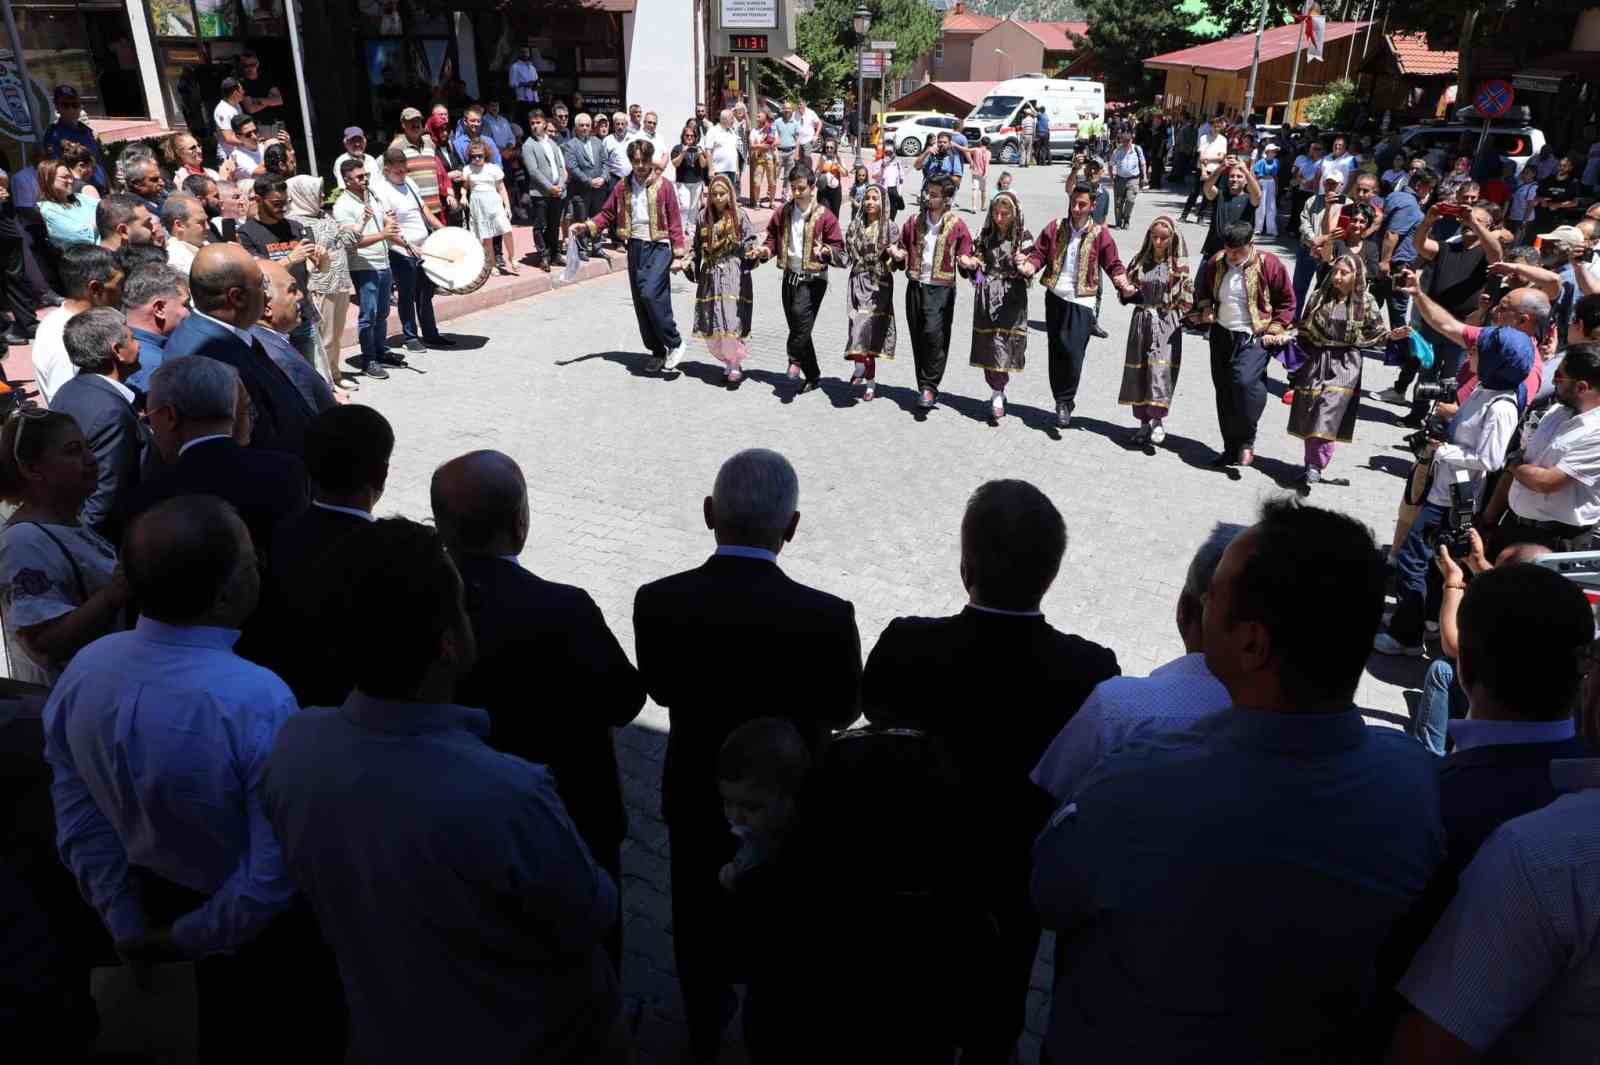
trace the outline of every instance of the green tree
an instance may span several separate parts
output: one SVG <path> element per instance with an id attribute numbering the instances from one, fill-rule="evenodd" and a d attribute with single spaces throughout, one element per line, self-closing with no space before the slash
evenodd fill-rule
<path id="1" fill-rule="evenodd" d="M 1197 39 L 1189 28 L 1195 18 L 1176 5 L 1125 0 L 1088 0 L 1083 5 L 1088 31 L 1082 35 L 1073 35 L 1075 44 L 1098 60 L 1105 73 L 1108 96 L 1118 99 L 1140 101 L 1150 98 L 1157 90 L 1160 73 L 1146 70 L 1144 59 L 1195 44 Z"/>
<path id="2" fill-rule="evenodd" d="M 803 99 L 820 111 L 837 98 L 853 94 L 856 81 L 856 39 L 851 22 L 858 0 L 817 0 L 812 9 L 796 18 L 796 53 L 810 65 L 810 76 L 806 80 L 779 62 L 767 60 L 760 64 L 761 93 L 775 97 Z M 939 35 L 943 16 L 922 0 L 865 0 L 864 6 L 873 14 L 869 37 L 874 40 L 894 40 L 897 45 L 888 76 L 895 77 L 904 73 L 917 59 L 931 51 Z"/>
<path id="3" fill-rule="evenodd" d="M 1468 104 L 1481 78 L 1475 72 L 1478 49 L 1484 45 L 1511 52 L 1522 66 L 1539 54 L 1566 49 L 1578 11 L 1593 5 L 1589 0 L 1495 0 L 1415 0 L 1389 8 L 1388 32 L 1418 31 L 1426 33 L 1431 47 L 1458 50 L 1458 101 Z"/>

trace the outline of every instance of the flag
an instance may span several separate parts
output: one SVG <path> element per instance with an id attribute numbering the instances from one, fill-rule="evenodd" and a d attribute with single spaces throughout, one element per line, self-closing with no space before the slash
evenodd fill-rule
<path id="1" fill-rule="evenodd" d="M 1297 20 L 1303 27 L 1303 38 L 1300 45 L 1305 48 L 1308 58 L 1321 61 L 1324 55 L 1326 19 L 1320 14 L 1320 7 L 1316 0 L 1306 0 L 1300 15 Z"/>

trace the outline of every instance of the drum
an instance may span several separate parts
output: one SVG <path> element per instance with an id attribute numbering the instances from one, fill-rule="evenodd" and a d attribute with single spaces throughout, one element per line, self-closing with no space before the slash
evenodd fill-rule
<path id="1" fill-rule="evenodd" d="M 449 294 L 468 294 L 482 287 L 490 276 L 493 264 L 484 253 L 482 242 L 469 231 L 456 227 L 442 227 L 429 235 L 416 249 L 420 254 L 422 267 L 439 291 Z"/>

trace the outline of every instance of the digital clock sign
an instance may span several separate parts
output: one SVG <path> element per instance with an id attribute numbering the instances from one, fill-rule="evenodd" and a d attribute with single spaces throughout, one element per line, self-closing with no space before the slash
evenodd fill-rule
<path id="1" fill-rule="evenodd" d="M 769 34 L 728 34 L 728 51 L 735 53 L 767 53 L 769 48 Z"/>

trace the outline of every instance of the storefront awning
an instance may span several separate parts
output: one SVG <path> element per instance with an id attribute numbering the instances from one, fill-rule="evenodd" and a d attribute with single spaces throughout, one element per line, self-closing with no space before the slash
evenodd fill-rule
<path id="1" fill-rule="evenodd" d="M 578 0 L 579 6 L 595 10 L 613 13 L 633 13 L 636 6 L 636 0 Z"/>
<path id="2" fill-rule="evenodd" d="M 791 54 L 781 60 L 782 64 L 793 70 L 803 78 L 809 79 L 810 71 L 809 63 L 797 55 Z"/>

